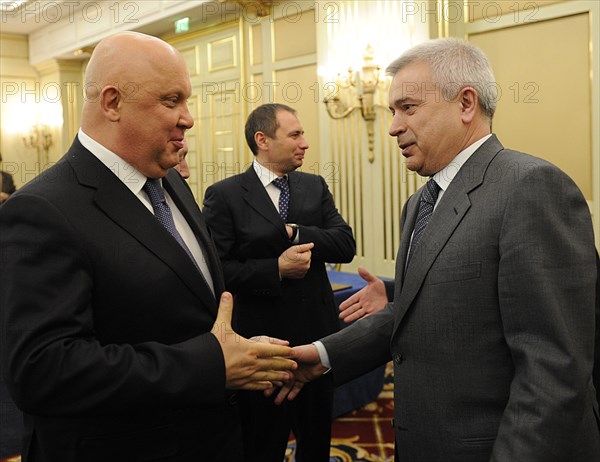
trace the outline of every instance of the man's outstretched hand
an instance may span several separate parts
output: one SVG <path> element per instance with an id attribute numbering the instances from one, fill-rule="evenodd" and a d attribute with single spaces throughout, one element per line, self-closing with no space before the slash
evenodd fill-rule
<path id="1" fill-rule="evenodd" d="M 293 350 L 287 346 L 287 342 L 264 336 L 247 339 L 237 334 L 233 329 L 231 325 L 233 306 L 233 296 L 228 292 L 224 292 L 221 296 L 217 318 L 211 332 L 216 337 L 220 344 L 224 355 L 226 371 L 226 389 L 265 390 L 288 381 L 292 378 L 292 371 L 297 368 L 297 363 L 290 359 Z"/>
<path id="2" fill-rule="evenodd" d="M 348 323 L 362 318 L 381 310 L 388 302 L 387 295 L 383 281 L 374 276 L 362 266 L 358 268 L 358 274 L 367 282 L 367 286 L 351 296 L 339 305 L 340 314 L 339 317 Z"/>

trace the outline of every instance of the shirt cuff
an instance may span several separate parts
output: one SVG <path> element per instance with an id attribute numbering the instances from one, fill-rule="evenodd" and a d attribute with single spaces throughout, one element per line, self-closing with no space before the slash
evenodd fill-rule
<path id="1" fill-rule="evenodd" d="M 319 355 L 321 364 L 327 369 L 323 374 L 323 375 L 329 373 L 331 370 L 331 365 L 327 351 L 323 344 L 319 341 L 316 341 L 312 343 L 317 349 L 317 351 Z"/>

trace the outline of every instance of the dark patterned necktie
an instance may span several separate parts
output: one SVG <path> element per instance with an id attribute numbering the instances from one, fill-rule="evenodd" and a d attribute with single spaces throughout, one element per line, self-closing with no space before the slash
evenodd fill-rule
<path id="1" fill-rule="evenodd" d="M 420 240 L 433 212 L 434 208 L 440 189 L 439 185 L 431 178 L 427 183 L 421 196 L 418 214 L 413 233 L 413 235 L 408 254 L 407 261 L 407 265 L 410 260 L 415 248 Z"/>
<path id="2" fill-rule="evenodd" d="M 209 287 L 214 293 L 214 289 L 212 285 L 212 279 L 208 267 L 204 262 L 200 266 L 192 254 L 176 227 L 171 209 L 167 203 L 159 180 L 148 178 L 143 188 L 150 200 L 156 218 L 161 224 L 175 239 L 188 255 L 202 276 Z"/>
<path id="3" fill-rule="evenodd" d="M 273 184 L 280 189 L 279 204 L 279 211 L 280 215 L 284 222 L 288 222 L 287 221 L 289 206 L 290 194 L 288 181 L 286 176 L 285 177 L 277 178 L 272 181 Z"/>

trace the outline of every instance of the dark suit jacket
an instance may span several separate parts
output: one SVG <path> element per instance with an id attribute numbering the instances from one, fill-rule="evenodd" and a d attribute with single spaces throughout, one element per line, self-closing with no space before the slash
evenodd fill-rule
<path id="1" fill-rule="evenodd" d="M 9 194 L 13 194 L 16 190 L 12 175 L 6 172 L 2 171 L 0 171 L 1 176 L 2 176 L 0 185 L 1 184 L 2 186 L 0 191 Z M 1 204 L 5 201 L 0 201 Z"/>
<path id="2" fill-rule="evenodd" d="M 217 183 L 207 189 L 204 204 L 204 213 L 222 261 L 227 289 L 236 294 L 234 316 L 240 333 L 247 336 L 266 334 L 289 340 L 293 346 L 311 341 L 338 330 L 339 322 L 331 288 L 324 266 L 325 262 L 350 262 L 355 254 L 355 244 L 350 228 L 339 214 L 324 179 L 319 176 L 297 172 L 289 173 L 290 199 L 288 222 L 299 224 L 300 243 L 314 242 L 311 266 L 303 279 L 285 279 L 280 281 L 278 270 L 278 258 L 284 250 L 292 245 L 289 239 L 283 222 L 252 166 L 246 172 Z"/>
<path id="3" fill-rule="evenodd" d="M 241 444 L 230 429 L 238 415 L 231 412 L 225 387 L 225 368 L 220 345 L 210 332 L 218 309 L 215 298 L 182 248 L 120 180 L 76 140 L 67 154 L 54 166 L 13 195 L 0 211 L 2 266 L 0 285 L 3 339 L 2 357 L 9 389 L 18 406 L 25 412 L 26 430 L 24 461 L 59 461 L 63 462 L 112 461 L 186 460 L 179 454 L 200 444 L 206 460 L 231 460 L 218 451 Z M 218 256 L 190 190 L 174 170 L 162 182 L 206 249 L 217 295 L 224 287 Z"/>
<path id="4" fill-rule="evenodd" d="M 596 390 L 597 401 L 600 403 L 600 257 L 597 251 L 596 254 L 597 277 L 596 290 L 596 320 L 595 324 L 596 328 L 595 343 L 594 365 L 593 372 L 593 380 Z"/>
<path id="5" fill-rule="evenodd" d="M 596 276 L 593 233 L 588 205 L 577 187 L 564 173 L 541 159 L 506 149 L 492 136 L 464 164 L 440 200 L 405 272 L 404 266 L 422 189 L 409 199 L 402 213 L 402 237 L 397 259 L 394 301 L 381 311 L 323 340 L 331 361 L 334 381 L 343 382 L 392 358 L 394 362 L 395 420 L 396 446 L 400 459 L 412 462 L 512 462 L 585 461 L 600 460 L 600 438 L 597 403 L 591 380 L 594 345 L 594 305 Z"/>

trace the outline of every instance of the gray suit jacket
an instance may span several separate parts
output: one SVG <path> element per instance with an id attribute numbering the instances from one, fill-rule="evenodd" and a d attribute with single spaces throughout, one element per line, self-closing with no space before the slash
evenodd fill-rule
<path id="1" fill-rule="evenodd" d="M 543 160 L 503 148 L 495 136 L 486 141 L 464 165 L 443 195 L 405 272 L 404 264 L 422 190 L 409 199 L 402 213 L 403 238 L 398 252 L 394 302 L 378 313 L 322 340 L 330 356 L 334 380 L 341 383 L 393 358 L 394 362 L 396 448 L 401 459 L 411 462 L 556 461 L 593 461 L 600 456 L 598 409 L 591 378 L 594 344 L 594 305 L 596 274 L 593 233 L 588 206 L 575 184 L 563 172 Z"/>

